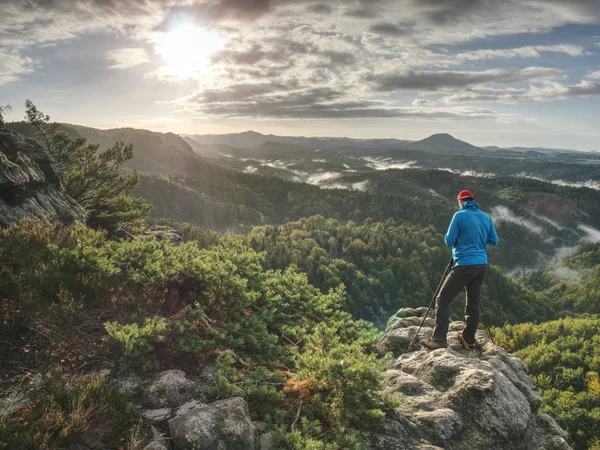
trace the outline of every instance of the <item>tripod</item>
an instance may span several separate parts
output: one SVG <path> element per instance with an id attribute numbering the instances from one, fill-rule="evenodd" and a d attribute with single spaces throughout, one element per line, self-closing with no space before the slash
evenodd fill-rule
<path id="1" fill-rule="evenodd" d="M 439 283 L 430 303 L 426 313 L 424 316 L 415 336 L 409 346 L 408 351 L 409 353 L 412 348 L 427 317 L 431 308 L 437 297 L 446 278 L 450 272 L 454 264 L 453 258 L 451 257 L 449 262 Z"/>

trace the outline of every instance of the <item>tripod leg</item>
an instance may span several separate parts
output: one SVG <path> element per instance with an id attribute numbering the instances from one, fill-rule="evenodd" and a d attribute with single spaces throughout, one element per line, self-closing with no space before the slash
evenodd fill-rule
<path id="1" fill-rule="evenodd" d="M 408 352 L 410 352 L 414 344 L 418 337 L 420 331 L 430 311 L 432 306 L 440 292 L 442 286 L 453 267 L 454 263 L 452 256 L 449 262 L 440 281 L 438 285 L 435 293 L 429 305 L 426 313 L 415 335 L 408 348 Z"/>

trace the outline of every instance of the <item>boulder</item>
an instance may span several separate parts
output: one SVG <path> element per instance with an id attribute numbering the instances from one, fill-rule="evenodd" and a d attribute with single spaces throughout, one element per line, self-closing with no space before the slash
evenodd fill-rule
<path id="1" fill-rule="evenodd" d="M 180 370 L 170 370 L 159 373 L 144 390 L 142 400 L 143 406 L 153 409 L 168 408 L 176 408 L 190 401 L 193 397 L 196 391 L 195 385 L 191 380 L 187 379 L 184 372 Z"/>
<path id="2" fill-rule="evenodd" d="M 121 392 L 135 396 L 138 396 L 142 388 L 143 383 L 143 379 L 141 377 L 134 375 L 128 375 L 128 376 L 117 378 L 111 379 L 111 383 Z"/>
<path id="3" fill-rule="evenodd" d="M 386 373 L 386 394 L 400 394 L 402 404 L 396 408 L 397 418 L 388 422 L 384 430 L 373 442 L 388 448 L 439 448 L 449 450 L 484 448 L 514 450 L 545 449 L 564 450 L 571 449 L 567 435 L 550 416 L 538 413 L 541 400 L 523 362 L 492 343 L 481 330 L 476 335 L 478 349 L 472 352 L 465 351 L 456 334 L 465 326 L 462 322 L 452 322 L 448 336 L 449 348 L 428 351 L 415 344 L 415 351 L 404 353 L 415 334 L 427 308 L 400 310 L 388 323 L 388 330 L 379 343 L 382 349 L 395 353 Z M 427 318 L 419 337 L 423 338 L 431 335 L 432 319 Z"/>
<path id="4" fill-rule="evenodd" d="M 129 224 L 120 223 L 109 227 L 108 231 L 113 240 L 128 239 L 134 239 L 137 237 L 144 239 L 154 238 L 159 241 L 166 241 L 174 245 L 178 245 L 182 243 L 184 239 L 183 232 L 167 226 L 161 226 L 147 227 L 142 230 L 141 233 Z"/>
<path id="5" fill-rule="evenodd" d="M 16 132 L 5 129 L 0 129 L 0 228 L 19 222 L 22 218 L 36 218 L 48 223 L 59 221 L 66 223 L 77 221 L 85 222 L 87 216 L 85 211 L 77 202 L 67 195 L 60 180 L 58 172 L 51 158 L 45 149 L 34 140 L 25 138 Z"/>
<path id="6" fill-rule="evenodd" d="M 260 435 L 259 446 L 260 450 L 273 450 L 275 449 L 275 445 L 274 441 L 272 437 L 269 433 L 265 433 Z"/>
<path id="7" fill-rule="evenodd" d="M 150 429 L 152 433 L 152 440 L 143 450 L 169 450 L 170 448 L 169 443 L 169 439 L 155 427 L 151 425 Z"/>
<path id="8" fill-rule="evenodd" d="M 232 398 L 208 404 L 201 404 L 193 401 L 191 406 L 184 405 L 180 408 L 175 417 L 168 421 L 170 433 L 175 447 L 179 450 L 259 450 L 259 439 L 258 432 L 250 419 L 247 404 L 242 398 Z"/>
<path id="9" fill-rule="evenodd" d="M 166 226 L 155 226 L 153 227 L 145 228 L 142 235 L 146 238 L 154 237 L 157 240 L 161 241 L 165 240 L 170 243 L 174 245 L 178 245 L 183 242 L 183 233 L 180 231 L 170 227 Z"/>

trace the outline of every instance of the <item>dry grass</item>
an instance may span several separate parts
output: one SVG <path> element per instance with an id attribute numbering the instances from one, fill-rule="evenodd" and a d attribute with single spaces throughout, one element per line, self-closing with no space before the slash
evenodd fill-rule
<path id="1" fill-rule="evenodd" d="M 131 430 L 126 444 L 127 446 L 127 450 L 142 450 L 146 445 L 146 435 L 147 437 L 146 428 L 144 425 L 142 420 L 140 419 Z"/>

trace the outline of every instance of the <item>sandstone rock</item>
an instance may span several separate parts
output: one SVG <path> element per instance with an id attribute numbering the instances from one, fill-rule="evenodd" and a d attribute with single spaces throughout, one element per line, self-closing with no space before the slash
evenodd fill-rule
<path id="1" fill-rule="evenodd" d="M 175 447 L 179 450 L 259 450 L 259 439 L 258 432 L 250 420 L 247 403 L 242 398 L 232 398 L 205 405 L 196 403 L 191 407 L 182 406 L 175 417 L 168 422 L 169 428 Z"/>
<path id="2" fill-rule="evenodd" d="M 184 240 L 182 231 L 166 226 L 157 226 L 146 228 L 140 233 L 127 224 L 116 224 L 108 229 L 110 235 L 113 240 L 128 239 L 135 239 L 137 236 L 143 239 L 154 238 L 159 241 L 165 240 L 174 245 L 180 245 Z"/>
<path id="3" fill-rule="evenodd" d="M 0 398 L 0 413 L 8 415 L 12 414 L 16 412 L 26 406 L 32 398 L 30 394 L 26 392 L 18 392 L 10 395 L 4 398 Z"/>
<path id="4" fill-rule="evenodd" d="M 377 450 L 382 449 L 389 450 L 445 450 L 442 448 L 434 446 L 424 441 L 420 441 L 411 435 L 406 419 L 400 415 L 396 415 L 393 419 L 384 419 L 379 430 L 368 433 L 363 436 L 364 440 L 371 445 L 370 450 Z"/>
<path id="5" fill-rule="evenodd" d="M 260 441 L 259 439 L 260 444 L 259 446 L 260 450 L 274 450 L 274 444 L 275 446 L 273 439 L 269 433 L 265 433 L 260 436 Z"/>
<path id="6" fill-rule="evenodd" d="M 143 405 L 149 408 L 155 409 L 162 408 L 174 408 L 184 404 L 192 399 L 196 391 L 195 385 L 191 380 L 187 379 L 184 372 L 179 370 L 170 370 L 159 373 L 151 383 L 145 388 L 142 400 Z"/>
<path id="7" fill-rule="evenodd" d="M 401 394 L 402 403 L 396 410 L 398 415 L 373 442 L 391 449 L 399 448 L 414 449 L 429 445 L 448 450 L 483 448 L 514 450 L 544 449 L 563 450 L 570 449 L 567 433 L 549 416 L 537 413 L 542 402 L 522 361 L 494 344 L 480 330 L 476 337 L 480 349 L 473 352 L 465 351 L 455 334 L 465 326 L 460 322 L 452 322 L 448 336 L 450 348 L 431 351 L 424 350 L 417 344 L 416 352 L 404 353 L 415 334 L 426 308 L 418 310 L 408 309 L 400 310 L 388 323 L 388 331 L 379 344 L 384 350 L 394 352 L 396 358 L 392 361 L 386 374 L 386 394 Z M 431 334 L 432 319 L 427 318 L 419 337 L 425 338 Z"/>
<path id="8" fill-rule="evenodd" d="M 151 443 L 144 447 L 144 450 L 169 450 L 170 448 L 169 443 L 169 439 L 155 427 L 151 425 L 150 429 L 152 433 L 153 439 Z"/>
<path id="9" fill-rule="evenodd" d="M 154 441 L 149 444 L 145 447 L 144 446 L 144 450 L 169 450 L 169 448 L 166 442 L 168 441 L 160 440 L 158 441 Z"/>
<path id="10" fill-rule="evenodd" d="M 165 240 L 169 242 L 174 245 L 177 245 L 183 242 L 183 233 L 180 231 L 167 226 L 153 226 L 155 227 L 145 228 L 143 232 L 143 236 L 147 238 L 152 236 L 158 240 Z"/>
<path id="11" fill-rule="evenodd" d="M 141 389 L 143 382 L 142 378 L 134 375 L 130 375 L 125 377 L 112 379 L 111 382 L 116 388 L 122 392 L 136 396 L 138 395 Z"/>
<path id="12" fill-rule="evenodd" d="M 8 226 L 17 222 L 24 218 L 37 218 L 47 223 L 58 221 L 69 223 L 76 221 L 85 222 L 87 216 L 82 207 L 70 197 L 65 192 L 54 164 L 45 149 L 34 140 L 25 138 L 16 132 L 0 128 L 0 226 Z"/>
<path id="13" fill-rule="evenodd" d="M 173 412 L 172 408 L 160 408 L 158 409 L 154 409 L 144 410 L 142 413 L 142 417 L 147 420 L 154 423 L 158 422 L 162 422 L 169 419 L 173 416 Z"/>
<path id="14" fill-rule="evenodd" d="M 26 406 L 35 396 L 42 386 L 44 379 L 43 375 L 41 373 L 37 373 L 29 377 L 16 376 L 9 380 L 8 383 L 9 387 L 1 391 L 3 396 L 0 399 L 0 416 L 4 414 L 9 415 L 14 413 Z"/>

